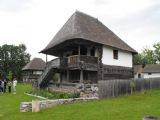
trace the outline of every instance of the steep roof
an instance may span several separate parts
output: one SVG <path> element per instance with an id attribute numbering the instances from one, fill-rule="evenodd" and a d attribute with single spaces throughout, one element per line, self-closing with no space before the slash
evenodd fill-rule
<path id="1" fill-rule="evenodd" d="M 128 45 L 116 35 L 108 28 L 97 19 L 81 12 L 77 11 L 68 19 L 68 20 L 54 37 L 46 47 L 46 48 L 41 51 L 41 53 L 47 53 L 48 50 L 65 41 L 78 38 L 85 40 L 91 41 L 96 43 L 100 43 L 100 44 L 109 46 L 134 53 L 138 53 L 135 50 Z"/>
<path id="2" fill-rule="evenodd" d="M 160 64 L 149 64 L 145 66 L 143 72 L 144 73 L 160 73 Z"/>
<path id="3" fill-rule="evenodd" d="M 138 73 L 142 73 L 143 71 L 142 65 L 134 65 L 134 74 Z"/>
<path id="4" fill-rule="evenodd" d="M 46 65 L 44 61 L 40 58 L 35 58 L 32 60 L 27 64 L 25 64 L 27 65 L 22 68 L 23 71 L 28 70 L 44 70 L 44 69 Z"/>

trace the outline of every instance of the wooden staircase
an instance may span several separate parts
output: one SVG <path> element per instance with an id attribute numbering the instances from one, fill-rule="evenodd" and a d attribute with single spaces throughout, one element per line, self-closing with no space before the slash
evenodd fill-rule
<path id="1" fill-rule="evenodd" d="M 39 88 L 43 88 L 47 87 L 47 86 L 49 82 L 49 81 L 53 79 L 53 75 L 54 71 L 60 67 L 60 59 L 58 58 L 56 59 L 55 59 L 51 61 L 46 64 L 46 67 L 42 74 L 38 80 L 38 86 Z"/>

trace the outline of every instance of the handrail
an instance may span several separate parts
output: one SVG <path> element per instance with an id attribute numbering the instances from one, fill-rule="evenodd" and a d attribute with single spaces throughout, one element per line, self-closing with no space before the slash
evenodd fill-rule
<path id="1" fill-rule="evenodd" d="M 78 55 L 72 55 L 74 56 L 70 56 L 69 55 L 68 60 L 69 65 L 71 62 L 71 64 L 75 64 L 80 61 L 85 61 L 83 62 L 88 63 L 97 64 L 98 62 L 98 57 L 85 55 L 80 55 L 78 58 Z"/>
<path id="2" fill-rule="evenodd" d="M 38 81 L 38 85 L 40 85 L 42 81 L 45 77 L 49 71 L 50 70 L 52 69 L 51 62 L 48 62 L 48 63 L 45 69 L 40 77 Z"/>
<path id="3" fill-rule="evenodd" d="M 40 77 L 38 81 L 38 85 L 40 85 L 47 74 L 53 67 L 57 67 L 60 66 L 60 58 L 55 58 L 57 59 L 54 59 L 48 62 L 45 69 Z M 58 62 L 57 63 L 57 61 L 58 61 Z"/>

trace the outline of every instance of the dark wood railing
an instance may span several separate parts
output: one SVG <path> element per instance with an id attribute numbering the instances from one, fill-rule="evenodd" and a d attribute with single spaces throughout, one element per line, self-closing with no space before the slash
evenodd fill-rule
<path id="1" fill-rule="evenodd" d="M 97 64 L 98 62 L 98 58 L 93 56 L 80 55 L 80 61 L 83 61 L 85 63 Z"/>
<path id="2" fill-rule="evenodd" d="M 77 64 L 79 62 L 87 63 L 96 64 L 98 63 L 98 58 L 96 57 L 83 55 L 77 56 L 79 55 L 75 55 L 73 56 L 69 56 L 68 59 L 68 64 Z"/>

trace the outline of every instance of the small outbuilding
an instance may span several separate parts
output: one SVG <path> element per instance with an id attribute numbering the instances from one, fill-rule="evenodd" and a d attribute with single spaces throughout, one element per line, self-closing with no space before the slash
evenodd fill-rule
<path id="1" fill-rule="evenodd" d="M 40 58 L 35 58 L 32 60 L 27 64 L 26 63 L 26 67 L 25 65 L 22 70 L 23 70 L 23 82 L 28 83 L 32 83 L 38 79 L 40 77 L 44 70 L 46 66 L 46 63 Z"/>
<path id="2" fill-rule="evenodd" d="M 153 78 L 160 77 L 160 64 L 148 64 L 146 65 L 135 65 L 134 68 L 134 78 Z"/>

